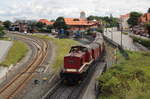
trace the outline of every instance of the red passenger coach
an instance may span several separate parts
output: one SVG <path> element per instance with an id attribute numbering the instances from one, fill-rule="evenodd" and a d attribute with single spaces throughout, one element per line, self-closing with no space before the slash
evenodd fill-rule
<path id="1" fill-rule="evenodd" d="M 84 45 L 86 46 L 81 45 L 77 46 L 72 46 L 70 51 L 68 55 L 64 57 L 64 67 L 60 74 L 61 78 L 63 78 L 69 82 L 70 83 L 72 83 L 80 80 L 87 75 L 88 68 L 89 70 L 91 66 L 91 63 L 99 58 L 100 58 L 103 53 L 104 49 L 104 44 L 102 36 L 103 35 L 97 34 L 97 38 L 96 36 L 95 41 L 89 45 Z"/>

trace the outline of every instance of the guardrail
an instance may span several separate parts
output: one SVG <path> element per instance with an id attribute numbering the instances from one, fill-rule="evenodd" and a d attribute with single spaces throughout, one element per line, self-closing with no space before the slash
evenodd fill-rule
<path id="1" fill-rule="evenodd" d="M 115 42 L 109 38 L 104 35 L 103 36 L 104 40 L 109 43 L 115 47 L 119 49 L 123 56 L 127 59 L 129 59 L 128 53 L 127 53 L 121 45 Z"/>

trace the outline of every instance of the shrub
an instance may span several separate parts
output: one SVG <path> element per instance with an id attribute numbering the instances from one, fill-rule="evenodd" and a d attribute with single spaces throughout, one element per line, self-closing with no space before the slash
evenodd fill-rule
<path id="1" fill-rule="evenodd" d="M 0 26 L 0 37 L 3 37 L 5 35 L 4 28 Z"/>
<path id="2" fill-rule="evenodd" d="M 3 23 L 3 24 L 6 29 L 9 29 L 12 23 L 10 23 L 12 22 L 8 20 Z"/>
<path id="3" fill-rule="evenodd" d="M 116 99 L 148 99 L 143 97 L 148 97 L 150 93 L 150 72 L 148 68 L 150 68 L 150 56 L 149 58 L 150 52 L 135 52 L 127 51 L 129 55 L 130 59 L 131 60 L 126 60 L 125 58 L 121 58 L 121 60 L 119 60 L 118 64 L 117 64 L 110 69 L 105 73 L 98 78 L 99 82 L 100 90 L 102 98 L 100 96 L 100 99 L 111 99 L 112 95 L 114 97 L 116 97 Z"/>
<path id="4" fill-rule="evenodd" d="M 121 32 L 125 35 L 128 35 L 128 32 Z"/>
<path id="5" fill-rule="evenodd" d="M 148 39 L 143 39 L 138 37 L 132 36 L 130 37 L 133 38 L 134 43 L 135 42 L 137 42 L 141 44 L 146 47 L 150 48 L 150 40 Z"/>
<path id="6" fill-rule="evenodd" d="M 101 28 L 97 28 L 97 31 L 101 33 L 105 32 L 104 31 L 104 28 L 102 26 Z"/>

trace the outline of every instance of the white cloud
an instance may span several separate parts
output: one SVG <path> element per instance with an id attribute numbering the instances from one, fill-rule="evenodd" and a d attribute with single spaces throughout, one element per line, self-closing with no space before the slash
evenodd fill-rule
<path id="1" fill-rule="evenodd" d="M 107 0 L 107 3 L 106 0 L 95 0 L 93 3 L 97 4 L 94 6 L 96 6 L 95 9 L 95 13 L 98 14 L 96 13 L 100 11 L 102 12 L 104 10 L 103 14 L 105 15 L 109 15 L 111 13 L 116 16 L 120 16 L 118 15 L 128 13 L 132 11 L 146 12 L 149 7 L 150 1 L 148 0 Z"/>
<path id="2" fill-rule="evenodd" d="M 4 14 L 5 12 L 6 11 L 0 10 L 0 14 Z"/>
<path id="3" fill-rule="evenodd" d="M 79 17 L 79 13 L 82 11 L 84 11 L 88 14 L 86 15 L 103 15 L 108 15 L 111 13 L 116 16 L 118 16 L 121 14 L 129 13 L 130 11 L 134 11 L 134 10 L 142 12 L 146 12 L 149 6 L 150 2 L 150 0 L 29 0 L 5 0 L 4 2 L 0 1 L 0 20 L 3 19 L 9 19 L 13 20 L 15 18 L 25 17 L 33 19 L 45 18 L 49 19 L 53 19 L 59 17 L 57 16 L 72 17 Z"/>

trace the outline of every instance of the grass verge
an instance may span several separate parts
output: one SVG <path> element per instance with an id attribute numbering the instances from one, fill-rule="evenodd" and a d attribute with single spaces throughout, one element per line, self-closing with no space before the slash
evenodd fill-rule
<path id="1" fill-rule="evenodd" d="M 135 52 L 127 51 L 127 52 L 129 55 L 130 59 L 128 60 L 125 59 L 122 55 L 118 53 L 117 59 L 118 57 L 118 63 L 111 68 L 106 72 L 98 78 L 100 90 L 101 93 L 99 99 L 149 99 L 150 95 L 150 57 L 150 52 Z"/>
<path id="2" fill-rule="evenodd" d="M 44 35 L 39 35 L 36 34 L 32 35 L 43 39 L 47 39 L 53 42 L 56 46 L 56 52 L 55 61 L 53 65 L 53 67 L 54 71 L 58 71 L 62 68 L 64 59 L 64 56 L 68 54 L 71 46 L 79 44 L 78 42 L 70 39 L 60 39 L 54 38 Z"/>
<path id="3" fill-rule="evenodd" d="M 143 39 L 139 37 L 131 36 L 130 36 L 133 40 L 134 42 L 138 42 L 138 43 L 143 45 L 144 46 L 149 48 L 150 50 L 150 40 L 148 39 Z"/>
<path id="4" fill-rule="evenodd" d="M 7 37 L 0 37 L 0 41 L 1 40 L 9 41 L 11 39 Z"/>
<path id="5" fill-rule="evenodd" d="M 121 32 L 125 35 L 128 35 L 128 32 Z"/>
<path id="6" fill-rule="evenodd" d="M 15 64 L 21 60 L 26 54 L 28 52 L 28 48 L 26 44 L 20 41 L 14 41 L 12 46 L 9 51 L 5 59 L 1 64 L 0 62 L 1 65 L 7 67 L 11 65 L 11 64 Z"/>

